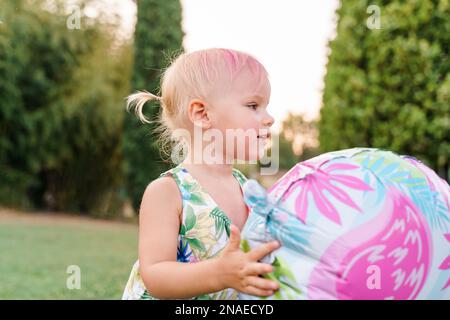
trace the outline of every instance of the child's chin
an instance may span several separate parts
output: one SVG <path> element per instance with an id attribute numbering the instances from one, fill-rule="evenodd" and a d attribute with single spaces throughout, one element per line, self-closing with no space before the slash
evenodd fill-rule
<path id="1" fill-rule="evenodd" d="M 259 153 L 256 152 L 247 154 L 243 157 L 235 157 L 235 161 L 236 160 L 240 162 L 245 162 L 251 164 L 256 164 L 258 160 L 259 160 L 264 157 L 264 150 L 259 150 Z"/>

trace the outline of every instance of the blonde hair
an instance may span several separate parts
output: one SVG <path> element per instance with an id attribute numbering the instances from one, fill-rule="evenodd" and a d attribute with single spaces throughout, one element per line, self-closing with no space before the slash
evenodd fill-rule
<path id="1" fill-rule="evenodd" d="M 156 122 L 158 125 L 154 131 L 159 134 L 159 140 L 165 153 L 169 156 L 174 144 L 180 143 L 173 134 L 174 130 L 178 128 L 189 129 L 190 122 L 187 113 L 189 102 L 193 99 L 207 100 L 218 85 L 225 83 L 231 84 L 236 76 L 244 67 L 248 67 L 260 86 L 263 82 L 268 82 L 268 73 L 262 64 L 253 56 L 244 52 L 230 49 L 218 48 L 211 48 L 187 53 L 182 53 L 174 57 L 168 68 L 162 73 L 160 85 L 161 97 L 146 91 L 139 91 L 127 97 L 127 110 L 134 108 L 137 116 L 142 123 L 149 123 Z M 144 104 L 152 99 L 160 102 L 161 110 L 156 121 L 149 121 L 144 115 L 142 111 Z"/>

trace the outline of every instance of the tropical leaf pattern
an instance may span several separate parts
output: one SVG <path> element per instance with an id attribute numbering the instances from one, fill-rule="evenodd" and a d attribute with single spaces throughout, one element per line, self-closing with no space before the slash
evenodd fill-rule
<path id="1" fill-rule="evenodd" d="M 377 154 L 367 152 L 359 154 L 353 159 L 365 168 L 364 182 L 374 186 L 377 194 L 376 205 L 379 205 L 386 195 L 386 186 L 392 186 L 401 190 L 409 196 L 425 215 L 431 227 L 448 233 L 447 225 L 450 223 L 450 219 L 448 215 L 449 207 L 439 195 L 432 182 L 428 180 L 428 176 L 437 175 L 431 170 L 425 166 L 418 160 L 410 156 L 401 156 L 407 161 L 398 161 L 401 157 L 390 151 L 385 151 L 379 150 Z"/>
<path id="2" fill-rule="evenodd" d="M 276 256 L 272 264 L 273 268 L 272 272 L 263 275 L 264 278 L 269 279 L 278 283 L 281 288 L 275 292 L 272 298 L 276 300 L 289 299 L 294 299 L 296 294 L 297 295 L 302 292 L 296 287 L 297 283 L 294 273 L 290 269 L 288 265 L 282 257 Z M 249 252 L 252 248 L 246 239 L 242 239 L 240 245 L 242 252 Z M 260 297 L 261 301 L 270 298 L 268 297 Z"/>
<path id="3" fill-rule="evenodd" d="M 225 230 L 228 237 L 230 236 L 230 228 L 231 222 L 230 220 L 223 211 L 218 208 L 220 207 L 216 207 L 210 212 L 210 216 L 214 218 L 215 222 L 215 223 L 216 236 L 219 240 L 222 236 Z"/>
<path id="4" fill-rule="evenodd" d="M 337 210 L 330 199 L 331 196 L 357 211 L 361 212 L 361 208 L 357 206 L 347 192 L 338 185 L 361 191 L 369 191 L 373 190 L 369 185 L 360 179 L 350 174 L 339 172 L 343 170 L 345 171 L 358 169 L 360 166 L 343 163 L 334 163 L 330 165 L 317 168 L 307 162 L 301 165 L 313 171 L 303 177 L 303 179 L 296 180 L 282 196 L 281 201 L 288 199 L 292 192 L 300 190 L 296 198 L 295 207 L 296 216 L 303 222 L 306 223 L 308 209 L 310 205 L 308 195 L 311 194 L 315 204 L 319 211 L 323 216 L 336 223 L 341 225 L 341 219 Z"/>
<path id="5" fill-rule="evenodd" d="M 185 263 L 193 263 L 215 257 L 219 254 L 227 244 L 230 234 L 231 219 L 219 208 L 210 195 L 205 192 L 200 185 L 189 173 L 183 166 L 179 165 L 159 175 L 173 177 L 181 193 L 183 205 L 182 220 L 179 232 L 177 251 L 177 261 Z M 139 261 L 136 261 L 133 267 L 122 298 L 124 299 L 159 300 L 151 295 L 146 289 L 139 272 Z M 238 299 L 238 292 L 233 289 L 229 288 L 224 290 L 210 294 L 206 294 L 191 298 L 194 300 L 231 300 Z M 242 187 L 247 179 L 239 170 L 233 168 L 233 175 Z"/>

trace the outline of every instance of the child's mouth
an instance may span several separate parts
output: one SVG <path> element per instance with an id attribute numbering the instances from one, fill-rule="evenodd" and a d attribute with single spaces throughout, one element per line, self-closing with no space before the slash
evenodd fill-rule
<path id="1" fill-rule="evenodd" d="M 268 134 L 258 135 L 257 138 L 260 139 L 270 139 L 271 135 L 270 133 L 266 133 Z"/>

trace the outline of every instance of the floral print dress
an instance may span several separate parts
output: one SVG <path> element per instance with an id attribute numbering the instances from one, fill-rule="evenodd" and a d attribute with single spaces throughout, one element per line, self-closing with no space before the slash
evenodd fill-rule
<path id="1" fill-rule="evenodd" d="M 218 255 L 227 244 L 230 234 L 231 219 L 220 209 L 212 198 L 181 164 L 179 165 L 161 174 L 160 177 L 167 176 L 172 176 L 176 182 L 182 196 L 182 223 L 180 227 L 178 238 L 177 261 L 185 263 L 193 263 L 212 258 Z M 139 261 L 136 261 L 132 269 L 130 276 L 123 294 L 122 299 L 131 300 L 147 299 L 152 300 L 158 300 L 158 298 L 151 296 L 145 287 L 139 271 Z M 194 297 L 190 299 L 213 300 L 231 300 L 238 299 L 238 291 L 228 288 L 218 292 Z M 242 188 L 247 179 L 238 169 L 233 168 L 232 172 Z"/>

